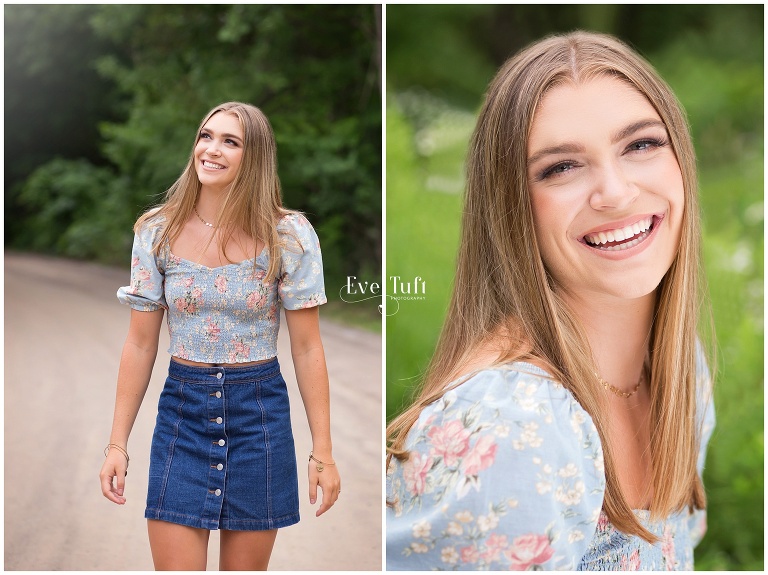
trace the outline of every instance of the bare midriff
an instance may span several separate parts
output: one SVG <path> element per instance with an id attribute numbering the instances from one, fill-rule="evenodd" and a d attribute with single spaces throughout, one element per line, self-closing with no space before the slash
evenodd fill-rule
<path id="1" fill-rule="evenodd" d="M 266 363 L 273 360 L 275 358 L 270 358 L 258 361 L 235 363 L 211 363 L 197 362 L 172 356 L 173 361 L 186 365 L 196 367 L 225 367 L 232 368 L 252 366 Z"/>

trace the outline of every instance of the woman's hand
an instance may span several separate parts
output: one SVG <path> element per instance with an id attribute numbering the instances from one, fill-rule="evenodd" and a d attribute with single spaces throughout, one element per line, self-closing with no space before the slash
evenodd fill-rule
<path id="1" fill-rule="evenodd" d="M 127 474 L 127 461 L 125 457 L 118 449 L 110 448 L 99 475 L 103 495 L 112 502 L 121 505 L 125 504 L 126 500 L 123 495 L 125 486 L 125 477 Z M 117 481 L 115 485 L 115 477 Z"/>
<path id="2" fill-rule="evenodd" d="M 309 496 L 311 505 L 316 503 L 318 485 L 322 491 L 322 502 L 320 507 L 315 514 L 318 517 L 332 507 L 339 497 L 340 489 L 340 476 L 337 466 L 328 464 L 320 465 L 314 460 L 310 459 L 308 465 L 309 487 Z M 331 457 L 326 458 L 316 457 L 322 461 L 333 461 Z M 322 467 L 324 471 L 318 471 L 318 466 Z"/>

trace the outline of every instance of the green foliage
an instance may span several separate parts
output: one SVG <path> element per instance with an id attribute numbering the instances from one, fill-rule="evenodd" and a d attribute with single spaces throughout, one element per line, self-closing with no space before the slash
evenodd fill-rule
<path id="1" fill-rule="evenodd" d="M 27 234 L 15 233 L 10 239 L 14 245 L 71 254 L 75 252 L 124 261 L 117 251 L 107 250 L 98 233 L 117 227 L 128 237 L 137 214 L 157 203 L 185 166 L 195 140 L 198 122 L 211 107 L 228 100 L 244 101 L 259 106 L 270 119 L 277 137 L 279 170 L 286 206 L 306 211 L 321 237 L 330 286 L 345 276 L 379 272 L 381 265 L 381 102 L 379 94 L 375 14 L 373 6 L 167 5 L 103 5 L 84 7 L 37 7 L 23 15 L 39 17 L 32 37 L 14 37 L 15 45 L 27 46 L 49 33 L 67 33 L 74 25 L 88 46 L 99 46 L 67 70 L 94 69 L 107 84 L 112 113 L 99 116 L 88 125 L 99 129 L 99 153 L 87 156 L 93 165 L 109 164 L 110 171 L 88 170 L 77 164 L 78 174 L 106 179 L 102 196 L 87 200 L 98 205 L 92 220 L 77 223 L 82 211 L 57 225 L 55 237 L 45 230 L 32 245 Z M 47 175 L 62 171 L 58 164 L 38 177 L 34 186 L 36 196 L 60 194 Z M 10 205 L 27 227 L 38 225 L 43 220 L 24 211 L 31 203 Z M 60 58 L 54 47 L 43 42 L 44 48 L 34 48 L 56 63 Z M 24 101 L 14 104 L 16 114 L 24 112 Z M 19 74 L 33 74 L 25 67 Z M 57 21 L 60 12 L 69 16 Z M 67 234 L 70 225 L 78 231 Z"/>
<path id="2" fill-rule="evenodd" d="M 422 276 L 427 279 L 427 301 L 403 302 L 398 313 L 387 318 L 387 414 L 390 419 L 411 396 L 432 354 L 443 320 L 452 283 L 461 207 L 462 169 L 477 107 L 496 66 L 526 43 L 550 33 L 580 27 L 611 32 L 635 45 L 668 81 L 687 110 L 699 161 L 704 237 L 704 259 L 716 332 L 718 356 L 716 387 L 717 426 L 709 448 L 704 480 L 709 500 L 709 532 L 696 550 L 696 569 L 763 570 L 763 452 L 763 341 L 763 47 L 763 6 L 529 6 L 418 7 L 388 6 L 387 211 L 387 275 Z M 447 61 L 429 53 L 437 39 L 461 47 L 462 54 Z M 420 62 L 430 62 L 421 72 L 423 82 L 415 72 Z"/>

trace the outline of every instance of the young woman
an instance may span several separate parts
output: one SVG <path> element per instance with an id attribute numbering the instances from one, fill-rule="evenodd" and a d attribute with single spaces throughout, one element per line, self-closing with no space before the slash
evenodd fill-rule
<path id="1" fill-rule="evenodd" d="M 707 364 L 697 338 L 702 289 L 699 222 L 694 151 L 682 109 L 667 86 L 644 60 L 615 38 L 580 32 L 538 41 L 505 63 L 491 83 L 470 146 L 464 215 L 454 291 L 442 334 L 419 397 L 388 429 L 390 461 L 388 477 L 387 569 L 692 569 L 692 550 L 705 530 L 705 496 L 701 480 L 705 449 L 714 421 Z"/>
<path id="2" fill-rule="evenodd" d="M 333 458 L 330 432 L 328 379 L 318 320 L 318 305 L 325 303 L 320 245 L 311 224 L 299 213 L 283 209 L 276 165 L 276 148 L 271 126 L 261 110 L 243 103 L 225 103 L 211 110 L 201 123 L 190 160 L 180 178 L 169 188 L 165 204 L 143 215 L 136 223 L 130 285 L 117 291 L 119 300 L 132 308 L 130 325 L 120 364 L 113 426 L 100 479 L 104 497 L 123 505 L 129 435 L 145 393 L 156 356 L 163 313 L 167 310 L 171 341 L 169 374 L 160 398 L 156 427 L 152 441 L 146 513 L 151 549 L 156 570 L 205 570 L 209 529 L 221 529 L 220 568 L 228 570 L 266 570 L 278 528 L 299 522 L 299 507 L 296 462 L 286 387 L 275 353 L 282 304 L 290 336 L 292 358 L 313 441 L 308 468 L 310 503 L 315 504 L 318 485 L 323 492 L 318 516 L 335 504 L 341 482 Z"/>

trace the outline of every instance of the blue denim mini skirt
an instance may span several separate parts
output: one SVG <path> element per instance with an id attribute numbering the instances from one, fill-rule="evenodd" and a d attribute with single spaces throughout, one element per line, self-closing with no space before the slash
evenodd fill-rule
<path id="1" fill-rule="evenodd" d="M 287 391 L 278 362 L 275 358 L 262 364 L 243 367 L 193 367 L 171 360 L 168 377 L 160 397 L 157 418 L 151 448 L 146 518 L 166 521 L 198 528 L 236 530 L 271 530 L 299 522 L 298 478 Z"/>

